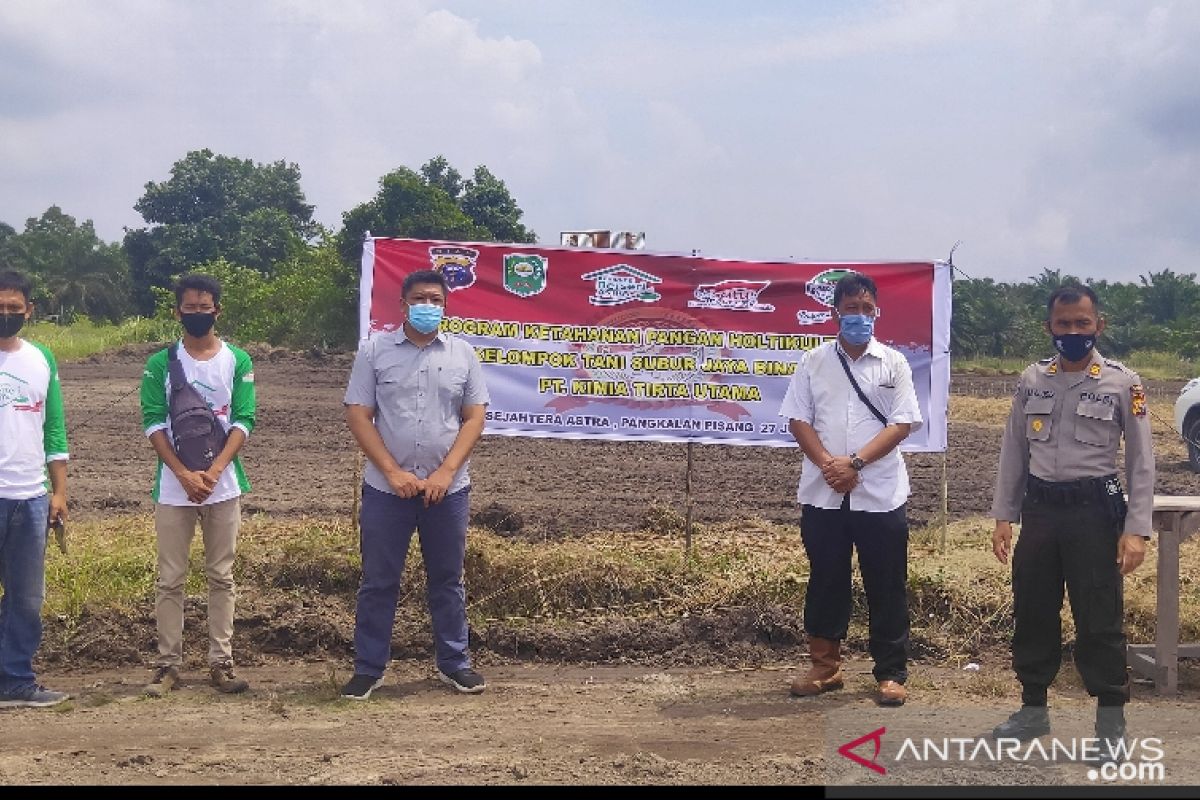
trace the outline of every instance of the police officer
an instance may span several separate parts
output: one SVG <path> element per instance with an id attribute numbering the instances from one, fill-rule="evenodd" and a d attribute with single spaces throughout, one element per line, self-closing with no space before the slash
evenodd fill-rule
<path id="1" fill-rule="evenodd" d="M 1118 362 L 1101 357 L 1093 348 L 1105 325 L 1095 293 L 1089 287 L 1069 284 L 1054 290 L 1048 301 L 1047 329 L 1059 354 L 1027 367 L 1021 376 L 1003 439 L 992 514 L 995 519 L 992 550 L 1001 563 L 1008 563 L 1014 521 L 1024 523 L 1012 559 L 1015 627 L 1012 646 L 1014 670 L 1022 686 L 1022 708 L 994 729 L 993 736 L 1028 740 L 1050 732 L 1046 692 L 1059 670 L 1061 658 L 1060 612 L 1065 581 L 1076 629 L 1076 663 L 1089 694 L 1097 698 L 1096 732 L 1102 761 L 1117 761 L 1125 729 L 1123 706 L 1129 699 L 1123 619 L 1122 578 L 1142 564 L 1152 521 L 1154 464 L 1145 393 L 1137 375 Z M 1126 500 L 1116 473 L 1116 457 L 1122 434 L 1125 440 Z"/>

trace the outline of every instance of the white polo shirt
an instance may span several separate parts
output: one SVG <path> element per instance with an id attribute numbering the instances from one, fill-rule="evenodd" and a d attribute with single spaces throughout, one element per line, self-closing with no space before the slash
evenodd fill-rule
<path id="1" fill-rule="evenodd" d="M 856 393 L 837 356 L 841 344 L 835 339 L 807 352 L 798 365 L 781 406 L 779 416 L 806 422 L 813 427 L 825 448 L 835 457 L 857 452 L 885 428 Z M 891 424 L 908 423 L 914 432 L 923 424 L 912 379 L 911 367 L 903 354 L 871 338 L 863 355 L 856 360 L 846 355 L 847 363 L 864 393 Z M 866 466 L 860 473 L 860 481 L 850 494 L 850 510 L 881 512 L 895 510 L 907 500 L 910 491 L 909 478 L 898 446 L 881 459 Z M 797 502 L 831 510 L 840 508 L 844 496 L 827 485 L 819 468 L 805 457 L 797 492 Z"/>

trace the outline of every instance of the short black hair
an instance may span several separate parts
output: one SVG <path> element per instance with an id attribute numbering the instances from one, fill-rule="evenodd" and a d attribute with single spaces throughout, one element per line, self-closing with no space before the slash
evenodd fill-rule
<path id="1" fill-rule="evenodd" d="M 29 302 L 32 291 L 32 284 L 28 277 L 22 273 L 15 270 L 9 270 L 0 271 L 0 290 L 16 290 L 22 293 L 27 304 Z"/>
<path id="2" fill-rule="evenodd" d="M 1100 308 L 1100 301 L 1094 290 L 1089 286 L 1073 283 L 1068 283 L 1060 286 L 1051 293 L 1047 302 L 1048 318 L 1052 313 L 1054 305 L 1059 302 L 1067 304 L 1077 303 L 1085 297 L 1091 300 L 1094 308 L 1098 315 Z"/>
<path id="3" fill-rule="evenodd" d="M 442 273 L 432 270 L 427 269 L 414 271 L 406 276 L 402 285 L 402 298 L 405 298 L 413 286 L 419 284 L 438 284 L 442 289 L 443 295 L 447 295 L 449 292 L 447 283 Z"/>
<path id="4" fill-rule="evenodd" d="M 213 277 L 197 273 L 188 273 L 179 278 L 174 287 L 177 308 L 181 307 L 184 292 L 189 289 L 204 293 L 208 293 L 212 296 L 214 305 L 220 308 L 221 287 L 219 282 Z"/>
<path id="5" fill-rule="evenodd" d="M 834 308 L 839 307 L 841 299 L 847 296 L 857 297 L 865 291 L 869 293 L 874 301 L 878 302 L 878 294 L 876 284 L 869 276 L 856 272 L 850 272 L 837 281 L 835 287 L 833 303 Z"/>

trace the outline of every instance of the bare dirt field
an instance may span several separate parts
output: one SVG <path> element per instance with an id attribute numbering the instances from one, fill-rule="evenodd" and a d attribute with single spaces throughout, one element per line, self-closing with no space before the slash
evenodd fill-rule
<path id="1" fill-rule="evenodd" d="M 471 460 L 472 506 L 477 515 L 496 504 L 514 513 L 509 526 L 534 536 L 556 536 L 598 530 L 623 531 L 641 526 L 649 508 L 662 505 L 682 513 L 685 507 L 686 444 L 572 441 L 484 435 Z M 360 466 L 357 450 L 343 420 L 342 399 L 352 359 L 350 353 L 310 358 L 280 350 L 254 352 L 259 405 L 257 427 L 244 452 L 243 462 L 254 488 L 242 506 L 249 513 L 350 517 Z M 81 515 L 151 510 L 150 488 L 154 454 L 142 435 L 136 392 L 148 348 L 132 348 L 61 367 L 72 452 L 71 476 L 73 512 Z M 757 517 L 783 523 L 796 523 L 795 490 L 801 468 L 798 449 L 696 445 L 694 449 L 693 510 L 697 523 Z M 1001 431 L 988 421 L 952 421 L 948 454 L 908 454 L 907 459 L 913 490 L 908 511 L 913 527 L 937 520 L 941 514 L 943 469 L 948 480 L 947 505 L 951 519 L 989 513 Z M 1179 440 L 1169 429 L 1175 386 L 1151 386 L 1152 424 L 1163 446 L 1157 466 L 1156 494 L 1200 494 L 1200 478 L 1188 469 Z M 976 395 L 1011 394 L 1012 379 L 971 378 L 962 381 Z"/>
<path id="2" fill-rule="evenodd" d="M 348 678 L 352 586 L 322 599 L 308 594 L 284 606 L 250 596 L 240 599 L 234 649 L 253 688 L 241 697 L 221 697 L 205 684 L 197 646 L 190 645 L 186 687 L 159 702 L 139 697 L 152 644 L 153 616 L 100 620 L 68 650 L 55 647 L 61 633 L 50 624 L 40 667 L 42 680 L 76 696 L 58 711 L 0 711 L 0 783 L 409 784 L 823 784 L 827 783 L 1088 784 L 1090 768 L 1080 763 L 918 764 L 897 762 L 898 738 L 883 742 L 889 775 L 881 776 L 837 754 L 839 745 L 883 726 L 925 737 L 979 736 L 1020 703 L 1004 649 L 976 655 L 976 670 L 959 659 L 923 657 L 912 668 L 908 706 L 881 710 L 871 702 L 870 662 L 860 650 L 852 652 L 846 690 L 814 700 L 789 699 L 786 689 L 793 671 L 806 668 L 799 638 L 754 639 L 761 619 L 615 625 L 583 635 L 522 645 L 510 629 L 483 630 L 476 663 L 489 679 L 489 691 L 474 697 L 455 696 L 431 678 L 427 633 L 397 632 L 396 658 L 383 688 L 365 705 L 336 699 L 336 688 Z M 472 460 L 474 521 L 509 535 L 536 539 L 642 529 L 656 510 L 685 511 L 685 446 L 485 437 Z M 243 458 L 255 490 L 243 502 L 247 512 L 269 519 L 349 519 L 360 462 L 341 416 L 350 355 L 314 356 L 255 350 L 260 419 Z M 72 514 L 76 520 L 148 515 L 153 454 L 141 433 L 136 391 L 147 347 L 61 365 L 71 443 Z M 698 523 L 762 519 L 794 525 L 798 450 L 695 446 L 694 515 Z M 995 420 L 967 412 L 951 423 L 949 453 L 908 455 L 914 490 L 908 513 L 914 526 L 936 521 L 942 511 L 942 474 L 948 476 L 947 506 L 951 519 L 988 514 L 1000 433 Z M 1200 665 L 1185 661 L 1179 698 L 1157 698 L 1151 687 L 1135 684 L 1129 734 L 1161 738 L 1166 784 L 1198 784 Z M 1167 430 L 1174 386 L 1160 386 L 1150 394 L 1158 456 L 1158 494 L 1200 494 L 1200 477 L 1188 471 L 1178 439 Z M 1052 693 L 1056 737 L 1090 736 L 1090 703 L 1069 660 Z M 1003 379 L 963 381 L 980 397 L 1005 395 Z M 203 604 L 189 603 L 187 626 L 193 639 L 203 630 Z M 425 621 L 414 617 L 398 624 L 423 629 Z"/>

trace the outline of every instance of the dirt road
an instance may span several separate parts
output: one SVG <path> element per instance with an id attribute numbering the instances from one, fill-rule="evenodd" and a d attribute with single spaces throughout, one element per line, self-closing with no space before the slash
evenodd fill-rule
<path id="1" fill-rule="evenodd" d="M 395 661 L 385 684 L 366 704 L 334 699 L 333 684 L 345 679 L 345 664 L 280 662 L 245 669 L 253 689 L 239 697 L 218 695 L 191 673 L 193 682 L 161 701 L 137 697 L 142 672 L 83 671 L 53 675 L 54 683 L 78 694 L 64 711 L 24 710 L 0 714 L 0 782 L 88 784 L 771 784 L 1089 784 L 1089 765 L 1065 760 L 960 758 L 914 760 L 903 740 L 941 744 L 946 737 L 977 738 L 1018 704 L 1003 663 L 985 664 L 980 671 L 922 665 L 913 670 L 910 703 L 899 709 L 880 709 L 871 702 L 869 663 L 851 663 L 846 690 L 816 699 L 796 700 L 786 694 L 792 664 L 753 669 L 659 669 L 644 667 L 497 663 L 484 666 L 490 689 L 478 696 L 457 696 L 432 679 L 428 664 Z M 1131 737 L 1156 737 L 1163 752 L 1164 780 L 1148 783 L 1188 784 L 1200 782 L 1200 743 L 1193 711 L 1200 696 L 1200 675 L 1188 673 L 1188 691 L 1179 701 L 1155 698 L 1139 686 L 1129 713 Z M 1091 735 L 1091 707 L 1081 689 L 1069 683 L 1052 694 L 1054 737 L 1066 744 Z M 889 773 L 882 776 L 836 753 L 838 746 L 886 726 L 879 762 Z"/>

